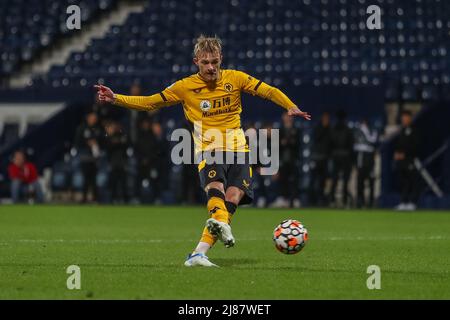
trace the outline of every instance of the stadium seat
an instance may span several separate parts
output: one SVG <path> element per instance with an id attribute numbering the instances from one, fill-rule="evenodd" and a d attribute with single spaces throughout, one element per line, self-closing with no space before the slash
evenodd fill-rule
<path id="1" fill-rule="evenodd" d="M 2 49 L 0 56 L 0 76 L 8 76 L 18 69 L 21 63 L 28 62 L 40 53 L 39 52 L 55 43 L 59 39 L 65 36 L 69 31 L 66 27 L 66 21 L 67 17 L 66 8 L 70 5 L 76 5 L 80 6 L 82 13 L 82 23 L 87 23 L 97 17 L 99 13 L 110 8 L 114 5 L 116 0 L 89 1 L 77 0 L 65 0 L 61 1 L 51 0 L 32 1 L 20 0 L 8 0 L 0 2 L 0 20 L 2 27 L 0 34 L 0 46 Z"/>

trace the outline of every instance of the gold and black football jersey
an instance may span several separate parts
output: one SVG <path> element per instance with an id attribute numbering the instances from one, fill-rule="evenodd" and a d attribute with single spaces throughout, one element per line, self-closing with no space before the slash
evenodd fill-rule
<path id="1" fill-rule="evenodd" d="M 244 133 L 241 127 L 240 115 L 242 111 L 241 92 L 252 94 L 270 100 L 286 109 L 296 106 L 287 96 L 278 89 L 267 84 L 243 72 L 234 70 L 221 70 L 219 79 L 212 85 L 203 80 L 199 74 L 195 74 L 177 81 L 159 93 L 149 96 L 128 96 L 117 94 L 114 104 L 133 109 L 149 111 L 177 104 L 182 104 L 184 113 L 192 128 L 196 153 L 200 151 L 248 151 Z"/>

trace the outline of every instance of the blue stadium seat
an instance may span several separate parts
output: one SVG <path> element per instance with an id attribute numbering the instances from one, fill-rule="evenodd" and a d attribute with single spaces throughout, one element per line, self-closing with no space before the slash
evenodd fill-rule
<path id="1" fill-rule="evenodd" d="M 64 67 L 53 66 L 47 75 L 33 79 L 32 87 L 77 88 L 90 86 L 102 79 L 121 88 L 128 88 L 136 78 L 149 79 L 158 87 L 166 86 L 176 79 L 195 72 L 190 54 L 193 39 L 202 33 L 219 35 L 224 41 L 224 67 L 241 68 L 254 75 L 280 85 L 290 83 L 297 85 L 350 84 L 358 86 L 379 85 L 384 77 L 416 87 L 404 93 L 400 88 L 389 87 L 385 97 L 394 98 L 417 91 L 432 99 L 445 77 L 450 77 L 449 46 L 448 42 L 450 6 L 445 0 L 416 1 L 412 7 L 409 0 L 379 1 L 383 8 L 382 30 L 369 30 L 361 17 L 366 15 L 367 2 L 329 1 L 226 1 L 215 3 L 212 8 L 204 1 L 197 0 L 194 4 L 171 1 L 148 1 L 144 12 L 131 14 L 123 25 L 113 26 L 103 38 L 93 40 L 85 52 L 73 52 Z M 31 60 L 44 48 L 52 45 L 67 32 L 60 26 L 66 17 L 64 8 L 69 4 L 81 4 L 83 11 L 83 19 L 88 23 L 100 13 L 113 7 L 117 0 L 85 1 L 81 0 L 45 1 L 5 0 L 0 3 L 0 21 L 4 21 L 4 27 L 0 33 L 0 76 L 8 75 L 15 71 L 20 63 Z M 227 19 L 217 19 L 217 15 L 227 12 Z"/>
<path id="2" fill-rule="evenodd" d="M 87 1 L 79 0 L 64 0 L 60 1 L 54 0 L 4 0 L 0 2 L 0 21 L 2 25 L 0 36 L 0 46 L 2 49 L 0 56 L 0 76 L 7 76 L 17 70 L 20 64 L 31 60 L 43 49 L 53 44 L 57 39 L 61 38 L 70 31 L 66 27 L 66 21 L 67 17 L 66 8 L 70 5 L 76 5 L 80 6 L 82 14 L 81 19 L 84 25 L 96 17 L 101 12 L 110 8 L 114 5 L 116 0 Z"/>

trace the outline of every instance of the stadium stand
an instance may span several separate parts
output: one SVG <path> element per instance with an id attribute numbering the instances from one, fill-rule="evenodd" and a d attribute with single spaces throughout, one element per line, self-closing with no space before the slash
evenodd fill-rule
<path id="1" fill-rule="evenodd" d="M 54 45 L 57 40 L 67 35 L 70 31 L 66 27 L 66 21 L 67 17 L 66 8 L 70 5 L 78 5 L 82 10 L 81 19 L 83 23 L 87 23 L 91 20 L 96 18 L 101 11 L 106 10 L 114 4 L 115 0 L 88 1 L 78 0 L 67 0 L 63 1 L 45 0 L 4 0 L 0 2 L 0 45 L 2 48 L 0 70 L 0 78 L 9 75 L 18 69 L 20 65 L 30 61 L 36 57 L 42 49 Z"/>
<path id="2" fill-rule="evenodd" d="M 372 4 L 364 0 L 356 2 L 322 0 L 316 3 L 308 0 L 296 1 L 269 0 L 263 1 L 222 1 L 215 3 L 213 8 L 205 5 L 205 1 L 181 2 L 169 1 L 149 1 L 145 11 L 140 14 L 131 14 L 123 26 L 114 26 L 104 39 L 95 39 L 85 52 L 74 52 L 65 66 L 54 67 L 45 78 L 36 79 L 36 84 L 57 87 L 70 87 L 89 86 L 99 78 L 115 87 L 128 87 L 138 78 L 150 87 L 166 85 L 178 78 L 194 71 L 190 55 L 192 40 L 201 33 L 216 33 L 224 39 L 225 64 L 231 68 L 244 69 L 250 73 L 264 76 L 265 81 L 278 85 L 348 85 L 359 86 L 386 85 L 386 99 L 393 100 L 399 97 L 407 101 L 426 100 L 436 100 L 450 84 L 450 69 L 448 56 L 450 48 L 448 39 L 450 3 L 443 1 L 407 1 L 375 0 L 383 9 L 382 30 L 368 30 L 365 22 L 367 5 Z M 227 12 L 227 19 L 220 17 L 220 12 Z"/>

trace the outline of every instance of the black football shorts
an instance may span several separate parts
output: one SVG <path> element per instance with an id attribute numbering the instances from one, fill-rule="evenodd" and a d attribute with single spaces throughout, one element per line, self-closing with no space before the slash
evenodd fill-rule
<path id="1" fill-rule="evenodd" d="M 199 163 L 198 168 L 201 186 L 204 190 L 209 183 L 216 181 L 223 182 L 225 191 L 229 187 L 234 186 L 244 191 L 244 196 L 238 205 L 249 204 L 253 201 L 252 174 L 252 168 L 249 159 L 249 153 L 228 153 L 227 156 L 224 152 L 223 157 L 223 161 L 216 163 L 209 160 L 205 154 L 204 159 Z"/>

